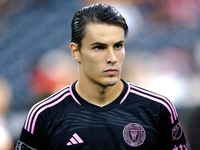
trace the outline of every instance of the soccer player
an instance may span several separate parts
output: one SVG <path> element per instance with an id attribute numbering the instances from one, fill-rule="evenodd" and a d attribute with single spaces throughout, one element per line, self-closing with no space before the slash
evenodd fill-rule
<path id="1" fill-rule="evenodd" d="M 180 124 L 178 120 L 178 116 L 176 110 L 171 102 L 166 98 L 160 95 L 147 90 L 139 86 L 121 79 L 122 66 L 125 55 L 124 41 L 128 31 L 128 27 L 124 18 L 115 8 L 105 4 L 96 4 L 80 9 L 75 15 L 72 21 L 72 34 L 70 48 L 72 55 L 78 64 L 79 76 L 77 81 L 67 86 L 53 95 L 36 104 L 30 109 L 25 122 L 18 142 L 16 146 L 16 150 L 67 150 L 154 150 L 188 150 L 186 141 Z"/>

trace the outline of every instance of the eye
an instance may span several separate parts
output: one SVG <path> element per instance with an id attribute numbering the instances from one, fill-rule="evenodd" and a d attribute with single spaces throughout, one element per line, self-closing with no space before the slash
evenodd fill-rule
<path id="1" fill-rule="evenodd" d="M 113 47 L 116 49 L 121 49 L 123 46 L 123 44 L 117 44 Z"/>
<path id="2" fill-rule="evenodd" d="M 92 48 L 95 50 L 102 50 L 106 48 L 103 46 L 96 46 Z"/>

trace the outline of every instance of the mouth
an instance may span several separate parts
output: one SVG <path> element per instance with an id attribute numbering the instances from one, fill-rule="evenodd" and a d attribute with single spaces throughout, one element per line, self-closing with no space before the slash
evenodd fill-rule
<path id="1" fill-rule="evenodd" d="M 106 74 L 112 76 L 116 75 L 119 71 L 117 70 L 119 69 L 113 68 L 109 69 L 108 69 L 103 72 Z"/>

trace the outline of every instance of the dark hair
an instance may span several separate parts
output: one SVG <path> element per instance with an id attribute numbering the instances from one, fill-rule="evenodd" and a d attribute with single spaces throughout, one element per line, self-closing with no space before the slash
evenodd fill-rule
<path id="1" fill-rule="evenodd" d="M 80 9 L 77 12 L 74 16 L 71 25 L 71 31 L 72 29 L 71 38 L 71 42 L 77 43 L 80 50 L 81 46 L 81 42 L 83 38 L 85 35 L 85 28 L 87 24 L 91 22 L 94 23 L 104 23 L 109 24 L 116 25 L 123 28 L 126 36 L 128 31 L 128 27 L 124 18 L 119 12 L 119 11 L 112 7 L 106 4 L 92 4 L 94 5 L 87 6 Z"/>

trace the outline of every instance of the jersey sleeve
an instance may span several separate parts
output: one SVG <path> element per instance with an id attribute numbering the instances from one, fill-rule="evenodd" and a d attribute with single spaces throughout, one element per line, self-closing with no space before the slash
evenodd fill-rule
<path id="1" fill-rule="evenodd" d="M 175 107 L 173 106 L 170 112 L 169 109 L 168 109 L 164 107 L 161 108 L 160 119 L 161 117 L 160 134 L 161 132 L 160 143 L 160 147 L 162 150 L 164 146 L 166 149 L 167 150 L 187 150 L 189 149 L 187 144 L 183 130 L 179 121 L 177 113 Z"/>
<path id="2" fill-rule="evenodd" d="M 38 116 L 36 121 L 34 123 L 34 120 L 31 122 L 27 120 L 30 120 L 30 116 L 28 115 L 25 122 L 23 127 L 21 133 L 20 137 L 15 148 L 15 150 L 38 150 L 45 149 L 44 147 L 45 143 L 45 139 L 44 135 L 47 135 L 43 132 L 45 132 L 44 124 L 45 124 L 41 116 Z M 33 127 L 34 125 L 34 129 Z"/>

